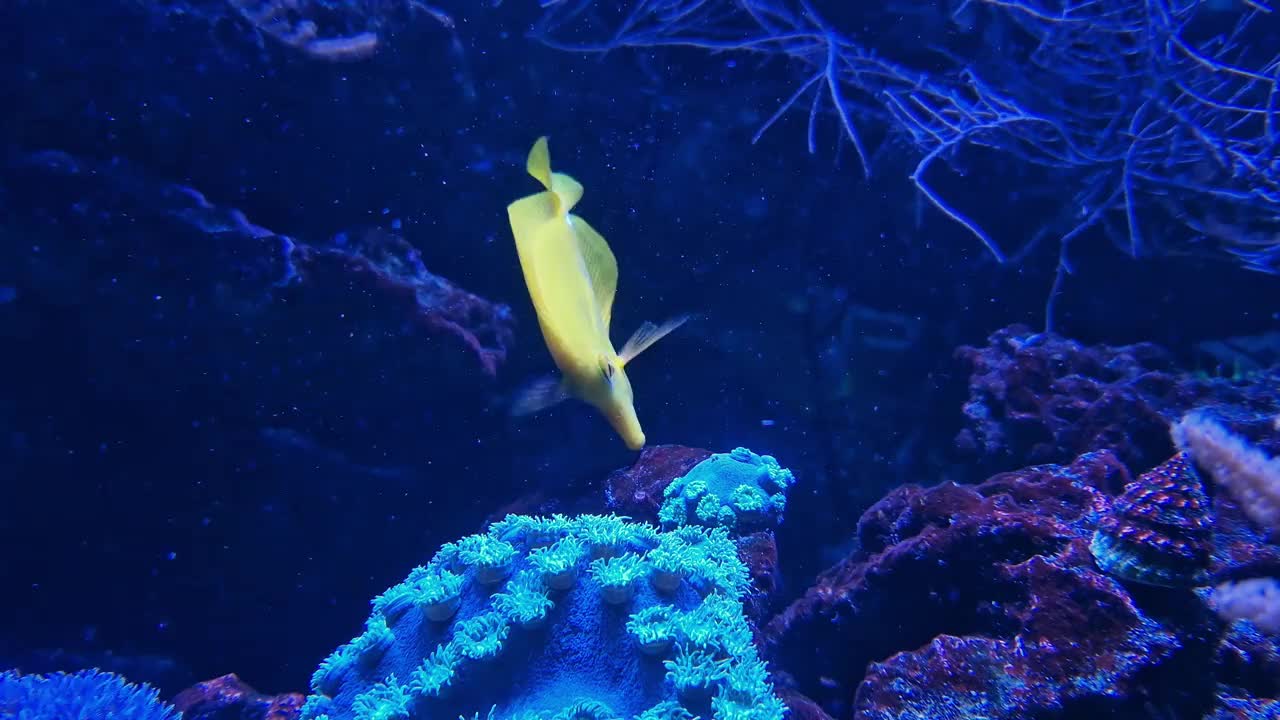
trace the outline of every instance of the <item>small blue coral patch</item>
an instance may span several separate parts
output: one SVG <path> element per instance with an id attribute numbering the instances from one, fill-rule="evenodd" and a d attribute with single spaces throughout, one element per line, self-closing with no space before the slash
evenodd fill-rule
<path id="1" fill-rule="evenodd" d="M 714 454 L 694 467 L 684 476 L 673 481 L 664 491 L 664 501 L 659 510 L 659 521 L 667 528 L 693 524 L 708 527 L 725 527 L 738 532 L 747 532 L 779 523 L 786 508 L 786 492 L 795 482 L 794 476 L 771 456 L 758 454 L 740 447 L 729 453 Z"/>
<path id="2" fill-rule="evenodd" d="M 123 677 L 94 669 L 70 673 L 54 673 L 46 675 L 22 675 L 12 671 L 0 673 L 0 718 L 8 720 L 180 720 L 180 715 L 172 706 L 160 701 L 156 690 L 146 685 L 129 684 Z"/>

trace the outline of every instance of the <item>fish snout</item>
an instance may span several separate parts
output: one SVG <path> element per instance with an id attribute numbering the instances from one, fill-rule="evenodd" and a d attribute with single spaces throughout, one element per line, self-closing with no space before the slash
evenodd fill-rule
<path id="1" fill-rule="evenodd" d="M 633 451 L 641 450 L 644 446 L 646 441 L 646 435 L 641 431 L 637 429 L 634 433 L 630 433 L 624 437 L 624 441 L 629 449 Z"/>

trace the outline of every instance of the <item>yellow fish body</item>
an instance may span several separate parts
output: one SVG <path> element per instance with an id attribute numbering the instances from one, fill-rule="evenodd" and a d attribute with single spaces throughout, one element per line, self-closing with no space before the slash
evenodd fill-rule
<path id="1" fill-rule="evenodd" d="M 547 138 L 538 138 L 528 156 L 526 169 L 546 190 L 509 204 L 508 215 L 523 273 L 546 345 L 562 375 L 560 380 L 548 379 L 532 384 L 517 399 L 512 409 L 515 414 L 533 413 L 572 395 L 598 408 L 632 451 L 645 445 L 645 436 L 635 413 L 632 388 L 624 368 L 629 361 L 684 322 L 683 316 L 659 326 L 645 322 L 618 353 L 609 338 L 610 319 L 617 283 L 617 263 L 605 239 L 582 218 L 570 212 L 584 193 L 582 185 L 567 175 L 551 171 Z"/>

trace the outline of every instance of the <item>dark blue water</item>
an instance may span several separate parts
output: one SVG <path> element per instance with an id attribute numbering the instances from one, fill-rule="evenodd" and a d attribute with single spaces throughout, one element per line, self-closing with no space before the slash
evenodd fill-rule
<path id="1" fill-rule="evenodd" d="M 306 2 L 323 38 L 378 36 L 371 56 L 335 57 L 333 47 L 291 43 L 246 19 L 245 2 L 110 0 L 57 3 L 9 0 L 0 11 L 0 538 L 3 544 L 0 656 L 33 668 L 37 652 L 61 649 L 102 665 L 102 655 L 171 657 L 186 673 L 165 689 L 232 671 L 267 690 L 303 689 L 318 660 L 354 633 L 370 599 L 447 541 L 476 531 L 500 509 L 578 512 L 600 479 L 635 458 L 592 409 L 572 402 L 530 419 L 507 417 L 513 392 L 552 368 L 515 255 L 504 207 L 536 187 L 522 166 L 535 137 L 550 135 L 553 164 L 585 185 L 579 212 L 610 241 L 619 265 L 614 344 L 643 322 L 691 312 L 695 318 L 628 368 L 649 442 L 726 450 L 742 445 L 775 455 L 801 479 L 779 534 L 789 597 L 845 547 L 860 513 L 895 484 L 981 478 L 954 453 L 967 381 L 952 352 L 1014 322 L 1043 329 L 1050 297 L 1053 330 L 1086 343 L 1156 342 L 1193 367 L 1198 342 L 1277 329 L 1280 216 L 1277 131 L 1185 105 L 1182 64 L 1126 85 L 1103 77 L 1142 69 L 1105 43 L 1084 54 L 1094 66 L 1064 69 L 1026 17 L 982 7 L 957 18 L 941 3 L 814 3 L 810 32 L 854 58 L 862 48 L 891 64 L 898 76 L 841 76 L 838 113 L 824 76 L 753 143 L 758 131 L 827 61 L 806 44 L 763 43 L 753 52 L 708 50 L 763 31 L 742 18 L 667 28 L 652 19 L 604 54 L 564 46 L 607 43 L 622 20 L 610 3 L 444 2 L 431 9 L 393 2 Z M 920 178 L 979 234 L 950 218 L 909 179 L 944 130 L 993 123 L 940 152 Z M 1221 60 L 1260 69 L 1280 36 L 1274 14 L 1239 31 L 1249 49 Z M 913 127 L 892 109 L 922 77 L 953 94 L 916 96 L 937 115 Z M 1241 13 L 1206 7 L 1195 25 L 1197 42 L 1231 32 Z M 1109 201 L 1108 210 L 1072 238 L 1060 286 L 1060 240 Z M 996 112 L 988 121 L 949 113 L 949 102 Z M 953 83 L 967 70 L 982 78 L 986 98 Z M 1255 160 L 1253 175 L 1221 165 L 1218 155 Z M 1147 122 L 1156 141 L 1115 139 Z M 1248 87 L 1233 102 L 1266 106 Z M 1202 148 L 1191 127 L 1222 140 Z"/>

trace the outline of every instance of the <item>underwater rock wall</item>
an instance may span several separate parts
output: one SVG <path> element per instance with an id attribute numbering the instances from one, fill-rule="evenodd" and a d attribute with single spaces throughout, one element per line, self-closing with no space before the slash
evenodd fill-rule
<path id="1" fill-rule="evenodd" d="M 1200 475 L 1180 456 L 1135 480 L 1113 451 L 1084 453 L 1069 465 L 1043 465 L 1000 474 L 976 485 L 902 486 L 865 512 L 858 526 L 858 548 L 768 624 L 765 634 L 773 661 L 790 672 L 796 687 L 835 715 L 863 719 L 960 717 L 1017 718 L 1035 717 L 1090 718 L 1100 713 L 1123 717 L 1274 717 L 1280 710 L 1280 684 L 1265 673 L 1274 666 L 1280 641 L 1249 625 L 1222 619 L 1210 608 L 1206 587 L 1193 591 L 1188 586 L 1280 572 L 1280 556 L 1243 517 L 1230 498 L 1217 493 L 1211 512 L 1180 493 L 1199 493 Z"/>
<path id="2" fill-rule="evenodd" d="M 1171 353 L 1149 342 L 1116 347 L 1101 345 L 1088 346 L 1073 340 L 1015 325 L 994 332 L 984 347 L 962 346 L 955 355 L 969 370 L 969 400 L 964 407 L 965 426 L 954 441 L 960 453 L 992 472 L 1041 463 L 1064 463 L 1085 452 L 1110 448 L 1134 472 L 1143 472 L 1169 456 L 1174 450 L 1167 428 L 1193 407 L 1234 407 L 1233 426 L 1250 437 L 1265 440 L 1272 418 L 1280 411 L 1280 377 L 1274 369 L 1257 371 L 1236 377 L 1192 373 L 1178 367 Z"/>
<path id="3" fill-rule="evenodd" d="M 50 151 L 4 158 L 8 182 L 0 200 L 7 221 L 0 231 L 0 267 L 21 293 L 2 307 L 6 342 L 19 349 L 4 380 L 4 475 L 22 479 L 22 505 L 55 512 L 57 524 L 40 514 L 20 513 L 5 522 L 43 552 L 14 558 L 9 568 L 23 581 L 14 601 L 25 610 L 0 622 L 14 643 L 77 644 L 76 628 L 65 637 L 24 639 L 27 633 L 67 614 L 82 582 L 105 587 L 83 625 L 103 625 L 108 647 L 118 632 L 139 638 L 185 634 L 212 666 L 196 670 L 210 676 L 252 635 L 279 631 L 289 623 L 270 614 L 245 621 L 243 636 L 196 633 L 212 604 L 226 600 L 229 587 L 257 586 L 271 609 L 288 607 L 293 596 L 370 571 L 368 562 L 345 550 L 365 534 L 368 520 L 399 513 L 407 522 L 383 529 L 413 553 L 426 526 L 447 537 L 473 528 L 426 521 L 431 501 L 461 505 L 475 500 L 464 486 L 432 482 L 431 463 L 454 463 L 459 448 L 501 431 L 503 417 L 489 412 L 496 379 L 512 343 L 515 323 L 508 306 L 481 297 L 430 271 L 420 252 L 399 236 L 383 230 L 337 232 L 310 239 L 260 225 L 240 211 L 212 203 L 195 189 L 151 176 L 123 160 L 107 163 Z M 460 460 L 484 474 L 485 461 L 504 470 L 503 459 L 477 454 Z M 61 522 L 98 539 L 87 551 Z M 282 566 L 300 574 L 301 583 L 277 583 Z M 201 582 L 169 583 L 170 572 L 201 577 Z M 51 570 L 86 562 L 77 578 Z M 301 624 L 287 634 L 305 646 L 309 639 Z M 286 537 L 307 538 L 302 554 Z"/>

